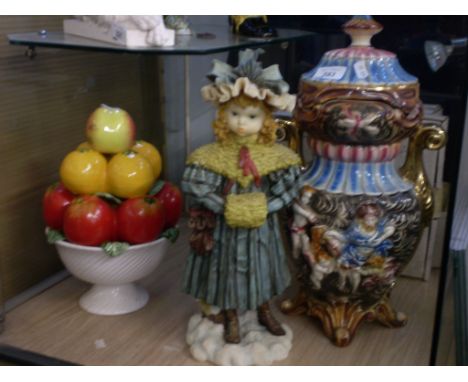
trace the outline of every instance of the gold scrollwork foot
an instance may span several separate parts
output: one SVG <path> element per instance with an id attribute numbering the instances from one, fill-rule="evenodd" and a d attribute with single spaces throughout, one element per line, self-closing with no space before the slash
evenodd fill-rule
<path id="1" fill-rule="evenodd" d="M 362 321 L 369 318 L 368 312 L 362 309 L 359 304 L 352 304 L 345 302 L 340 302 L 332 304 L 325 302 L 315 301 L 310 304 L 308 315 L 318 318 L 321 322 L 324 331 L 327 336 L 336 346 L 343 347 L 349 345 L 355 334 L 357 328 Z"/>
<path id="2" fill-rule="evenodd" d="M 285 300 L 281 302 L 280 307 L 281 311 L 286 314 L 291 315 L 299 315 L 307 313 L 307 297 L 305 292 L 301 290 L 297 294 L 294 298 Z"/>
<path id="3" fill-rule="evenodd" d="M 325 334 L 336 346 L 343 347 L 349 345 L 354 337 L 358 327 L 363 321 L 376 321 L 387 327 L 395 328 L 404 326 L 407 322 L 407 317 L 404 313 L 395 311 L 391 306 L 387 296 L 374 306 L 367 308 L 363 308 L 359 302 L 354 303 L 337 301 L 333 302 L 324 301 L 308 297 L 301 291 L 293 300 L 285 300 L 281 305 L 281 309 L 284 313 L 293 315 L 298 314 L 305 314 L 319 319 Z"/>
<path id="4" fill-rule="evenodd" d="M 384 300 L 378 303 L 374 308 L 375 319 L 383 325 L 390 328 L 397 328 L 406 325 L 408 318 L 406 314 L 402 312 L 397 312 L 392 308 L 388 299 L 384 299 Z"/>

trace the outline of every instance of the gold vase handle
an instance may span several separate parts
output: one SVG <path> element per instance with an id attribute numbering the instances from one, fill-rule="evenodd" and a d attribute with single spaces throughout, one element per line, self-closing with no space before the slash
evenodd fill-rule
<path id="1" fill-rule="evenodd" d="M 276 122 L 278 126 L 277 135 L 277 143 L 287 143 L 287 146 L 294 151 L 299 154 L 304 163 L 304 158 L 302 146 L 302 135 L 300 132 L 296 122 L 294 120 L 278 117 L 280 118 L 275 118 L 275 122 Z"/>
<path id="2" fill-rule="evenodd" d="M 409 139 L 406 161 L 400 169 L 401 176 L 406 180 L 414 184 L 414 189 L 417 196 L 420 201 L 422 208 L 422 222 L 424 227 L 428 226 L 432 218 L 434 210 L 434 199 L 433 190 L 424 167 L 423 158 L 423 152 L 425 149 L 434 150 L 439 150 L 446 144 L 447 138 L 447 134 L 444 130 L 437 126 L 418 126 L 416 133 L 412 135 Z"/>

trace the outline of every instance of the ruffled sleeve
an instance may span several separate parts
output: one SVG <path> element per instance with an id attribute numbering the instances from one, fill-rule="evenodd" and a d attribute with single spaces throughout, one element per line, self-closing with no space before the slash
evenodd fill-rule
<path id="1" fill-rule="evenodd" d="M 297 196 L 300 188 L 300 182 L 301 170 L 299 166 L 292 166 L 287 169 L 274 172 L 268 175 L 270 180 L 271 187 L 270 188 L 270 196 L 268 200 L 268 212 L 273 213 L 286 206 L 290 205 Z"/>
<path id="2" fill-rule="evenodd" d="M 185 168 L 181 185 L 182 191 L 191 198 L 192 202 L 199 203 L 215 213 L 222 213 L 224 210 L 224 200 L 221 196 L 221 188 L 223 180 L 222 176 L 197 165 L 191 165 Z"/>

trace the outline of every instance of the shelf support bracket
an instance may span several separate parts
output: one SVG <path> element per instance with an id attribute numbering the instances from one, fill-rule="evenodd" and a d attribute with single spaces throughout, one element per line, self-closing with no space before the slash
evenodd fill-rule
<path id="1" fill-rule="evenodd" d="M 28 47 L 25 51 L 24 55 L 30 59 L 32 60 L 33 59 L 37 56 L 37 54 L 35 46 L 28 46 Z"/>

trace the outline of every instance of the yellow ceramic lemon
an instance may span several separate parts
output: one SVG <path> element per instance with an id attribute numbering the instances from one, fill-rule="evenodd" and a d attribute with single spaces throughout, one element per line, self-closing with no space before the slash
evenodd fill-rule
<path id="1" fill-rule="evenodd" d="M 162 167 L 162 161 L 161 156 L 159 152 L 155 146 L 150 143 L 143 140 L 138 140 L 132 148 L 132 150 L 144 156 L 148 160 L 152 167 L 155 179 L 158 179 L 161 173 Z"/>
<path id="2" fill-rule="evenodd" d="M 80 149 L 70 152 L 63 160 L 60 167 L 60 178 L 65 187 L 75 194 L 92 194 L 98 192 L 107 192 L 107 162 L 104 156 L 95 150 L 89 149 Z"/>
<path id="3" fill-rule="evenodd" d="M 121 198 L 131 198 L 145 195 L 149 191 L 155 180 L 152 167 L 148 160 L 142 155 L 131 150 L 121 153 L 115 154 L 108 163 L 108 184 L 110 193 Z"/>
<path id="4" fill-rule="evenodd" d="M 83 142 L 77 146 L 76 150 L 87 149 L 92 149 L 92 147 L 89 143 L 89 142 L 85 141 L 87 142 Z"/>

